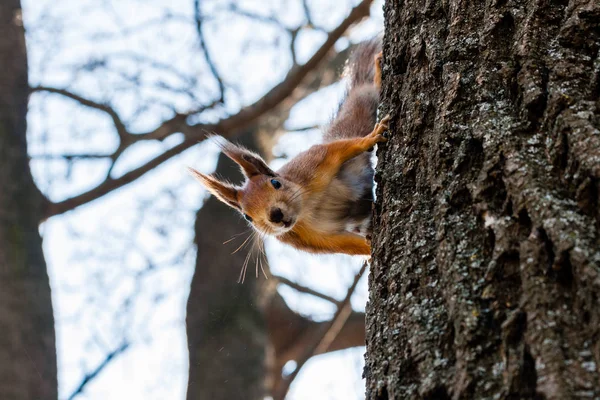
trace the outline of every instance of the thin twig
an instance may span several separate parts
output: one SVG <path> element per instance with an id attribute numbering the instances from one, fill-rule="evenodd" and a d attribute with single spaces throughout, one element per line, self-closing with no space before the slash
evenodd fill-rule
<path id="1" fill-rule="evenodd" d="M 70 153 L 64 154 L 56 154 L 47 153 L 43 154 L 33 154 L 29 156 L 33 159 L 40 160 L 57 160 L 62 159 L 70 161 L 70 160 L 93 159 L 100 159 L 111 158 L 113 154 L 90 153 L 74 154 Z"/>
<path id="2" fill-rule="evenodd" d="M 299 292 L 306 293 L 330 302 L 336 305 L 340 305 L 340 301 L 331 296 L 327 295 L 305 286 L 301 285 L 286 278 L 281 276 L 273 275 L 271 276 L 280 283 L 290 287 L 294 289 Z"/>
<path id="3" fill-rule="evenodd" d="M 114 350 L 110 352 L 100 364 L 91 372 L 86 374 L 83 379 L 79 385 L 75 390 L 68 398 L 68 400 L 72 400 L 79 395 L 82 394 L 87 384 L 97 377 L 103 369 L 107 367 L 112 360 L 119 355 L 126 351 L 130 344 L 126 342 Z"/>
<path id="4" fill-rule="evenodd" d="M 209 52 L 204 36 L 203 29 L 203 17 L 201 11 L 200 0 L 194 0 L 194 15 L 196 24 L 196 28 L 200 46 L 205 59 L 213 76 L 218 83 L 219 91 L 219 102 L 223 103 L 225 88 L 224 83 Z"/>
<path id="5" fill-rule="evenodd" d="M 273 395 L 274 400 L 284 400 L 294 379 L 298 376 L 300 370 L 312 356 L 325 352 L 337 336 L 344 326 L 352 311 L 350 300 L 367 266 L 367 262 L 364 262 L 360 270 L 356 275 L 352 284 L 348 289 L 346 296 L 339 305 L 331 321 L 322 327 L 312 344 L 307 347 L 305 353 L 296 361 L 297 367 L 290 375 L 282 378 L 279 384 L 275 389 Z"/>
<path id="6" fill-rule="evenodd" d="M 42 86 L 35 87 L 31 87 L 30 92 L 39 92 L 43 91 L 51 93 L 58 94 L 78 102 L 83 105 L 107 113 L 113 121 L 118 135 L 122 138 L 128 135 L 125 125 L 114 108 L 106 104 L 87 99 L 66 89 L 57 88 Z"/>
<path id="7" fill-rule="evenodd" d="M 227 8 L 229 11 L 249 19 L 260 22 L 274 25 L 282 29 L 288 29 L 279 20 L 272 15 L 267 16 L 258 14 L 251 11 L 240 8 L 238 4 L 232 3 L 227 6 Z"/>

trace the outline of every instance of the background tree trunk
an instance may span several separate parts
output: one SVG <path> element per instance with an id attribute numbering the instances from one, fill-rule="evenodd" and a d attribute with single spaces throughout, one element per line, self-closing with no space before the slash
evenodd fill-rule
<path id="1" fill-rule="evenodd" d="M 25 41 L 20 4 L 18 0 L 2 0 L 0 4 L 0 320 L 0 399 L 57 399 L 57 379 L 54 326 L 49 283 L 38 228 L 41 215 L 41 195 L 35 187 L 29 168 L 26 141 L 26 121 L 28 94 L 27 63 Z"/>
<path id="2" fill-rule="evenodd" d="M 210 196 L 199 212 L 196 223 L 197 260 L 187 307 L 187 329 L 190 366 L 187 398 L 191 400 L 240 398 L 262 400 L 267 395 L 273 395 L 282 384 L 282 368 L 289 360 L 300 360 L 309 346 L 322 335 L 329 321 L 316 322 L 293 311 L 276 291 L 277 284 L 283 283 L 276 278 L 265 281 L 260 271 L 259 279 L 255 278 L 256 249 L 249 263 L 247 278 L 243 285 L 237 283 L 239 274 L 252 243 L 236 253 L 231 253 L 250 235 L 251 229 L 237 212 Z M 268 154 L 288 118 L 292 107 L 311 93 L 336 81 L 353 46 L 326 58 L 326 62 L 314 69 L 294 93 L 234 141 L 261 154 Z M 327 349 L 320 350 L 317 354 L 364 345 L 364 313 L 352 312 L 344 326 Z M 215 173 L 235 183 L 243 181 L 239 167 L 221 155 Z M 262 262 L 265 271 L 269 274 L 266 258 Z M 228 245 L 223 244 L 236 235 L 240 235 Z"/>
<path id="3" fill-rule="evenodd" d="M 598 194 L 600 178 L 600 3 L 596 0 L 548 1 L 535 0 L 471 2 L 452 0 L 440 2 L 411 0 L 386 3 L 385 16 L 383 112 L 392 114 L 390 142 L 379 151 L 378 181 L 373 263 L 370 276 L 370 300 L 367 309 L 367 351 L 365 372 L 368 399 L 562 399 L 599 397 L 600 255 Z"/>
<path id="4" fill-rule="evenodd" d="M 254 242 L 233 253 L 251 233 L 250 227 L 238 213 L 211 196 L 198 213 L 196 228 L 197 260 L 187 307 L 187 329 L 189 352 L 189 378 L 187 398 L 191 400 L 240 398 L 261 400 L 268 395 L 272 395 L 281 382 L 283 366 L 290 360 L 299 360 L 308 346 L 323 334 L 323 328 L 329 321 L 317 322 L 294 312 L 276 291 L 277 284 L 281 283 L 275 278 L 265 280 L 259 268 L 258 280 L 255 275 L 255 267 L 258 250 L 254 250 L 249 262 L 247 275 L 243 284 L 237 283 L 240 271 Z M 314 355 L 364 345 L 364 313 L 352 312 L 347 321 L 328 348 Z M 241 182 L 242 178 L 239 167 L 221 154 L 215 173 L 233 182 Z M 259 142 L 263 136 L 257 128 L 244 133 L 236 142 L 259 153 L 264 152 Z M 266 273 L 270 275 L 267 259 L 261 257 L 261 263 Z M 223 244 L 236 235 L 237 239 L 227 244 Z"/>
<path id="5" fill-rule="evenodd" d="M 253 251 L 254 257 L 249 260 L 248 273 L 243 284 L 238 283 L 238 276 L 248 253 L 255 243 L 250 239 L 247 247 L 231 254 L 251 233 L 250 228 L 240 215 L 211 195 L 197 214 L 196 226 L 197 260 L 188 303 L 186 320 L 190 361 L 187 399 L 191 400 L 212 399 L 263 399 L 266 393 L 266 359 L 267 343 L 266 324 L 263 314 L 266 293 L 260 290 L 264 281 L 255 278 L 254 268 L 257 250 Z M 243 178 L 237 165 L 221 154 L 215 173 L 231 182 L 241 182 Z M 239 137 L 238 143 L 256 151 L 258 147 L 253 129 Z M 237 235 L 241 235 L 227 245 L 223 244 Z"/>

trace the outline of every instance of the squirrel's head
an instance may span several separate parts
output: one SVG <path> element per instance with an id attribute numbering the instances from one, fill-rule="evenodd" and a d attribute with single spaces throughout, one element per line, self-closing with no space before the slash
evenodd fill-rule
<path id="1" fill-rule="evenodd" d="M 238 164 L 246 178 L 244 186 L 237 186 L 211 175 L 203 174 L 189 167 L 190 172 L 206 187 L 209 192 L 225 203 L 239 211 L 258 231 L 273 235 L 279 235 L 291 230 L 297 221 L 301 210 L 302 202 L 302 187 L 286 179 L 270 169 L 264 160 L 258 155 L 248 150 L 224 140 L 218 142 L 224 154 Z"/>

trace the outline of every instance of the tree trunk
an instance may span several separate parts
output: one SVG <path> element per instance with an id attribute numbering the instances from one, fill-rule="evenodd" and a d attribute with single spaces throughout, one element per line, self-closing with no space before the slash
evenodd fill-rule
<path id="1" fill-rule="evenodd" d="M 264 302 L 260 298 L 266 294 L 260 292 L 263 280 L 255 279 L 256 250 L 253 258 L 249 260 L 248 273 L 243 284 L 238 283 L 238 277 L 247 255 L 254 244 L 251 239 L 246 247 L 231 254 L 252 232 L 239 214 L 211 195 L 198 213 L 196 227 L 197 261 L 187 307 L 187 331 L 190 360 L 187 399 L 192 400 L 224 400 L 235 399 L 262 400 L 266 392 L 266 360 L 267 342 L 266 323 L 263 316 Z M 234 182 L 240 182 L 242 177 L 237 166 L 224 155 L 220 155 L 216 171 L 218 175 Z M 253 130 L 240 136 L 239 143 L 256 150 L 255 136 Z M 227 241 L 243 232 L 247 232 L 226 245 Z"/>
<path id="2" fill-rule="evenodd" d="M 599 398 L 600 255 L 598 194 L 600 187 L 600 4 L 597 0 L 547 1 L 536 0 L 471 2 L 452 0 L 439 2 L 409 0 L 386 3 L 382 112 L 391 114 L 391 139 L 379 152 L 377 199 L 367 322 L 367 399 L 546 399 Z"/>
<path id="3" fill-rule="evenodd" d="M 49 283 L 38 228 L 41 212 L 42 197 L 35 187 L 29 168 L 26 141 L 26 121 L 28 94 L 27 65 L 25 41 L 20 4 L 18 0 L 1 0 L 0 5 L 0 322 L 0 399 L 57 399 L 57 379 L 54 326 Z"/>

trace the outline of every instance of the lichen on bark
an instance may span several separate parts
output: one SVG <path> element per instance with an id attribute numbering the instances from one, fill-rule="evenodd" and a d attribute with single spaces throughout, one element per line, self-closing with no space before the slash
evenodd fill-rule
<path id="1" fill-rule="evenodd" d="M 598 191 L 600 187 L 600 101 L 600 4 L 596 1 L 512 1 L 470 2 L 450 0 L 442 2 L 420 1 L 388 2 L 385 7 L 385 25 L 382 112 L 391 114 L 391 140 L 379 151 L 378 182 L 369 303 L 367 309 L 367 349 L 365 373 L 368 399 L 540 399 L 599 398 L 600 390 L 597 364 L 600 359 L 599 326 L 600 253 Z"/>

